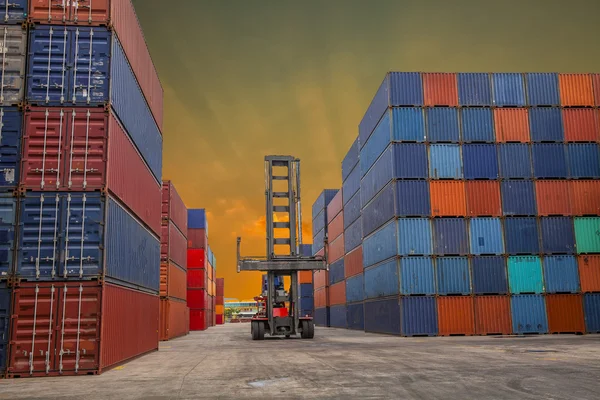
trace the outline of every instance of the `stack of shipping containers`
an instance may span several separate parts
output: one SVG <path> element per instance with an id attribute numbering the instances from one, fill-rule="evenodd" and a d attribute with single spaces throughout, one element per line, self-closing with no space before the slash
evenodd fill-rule
<path id="1" fill-rule="evenodd" d="M 162 89 L 131 2 L 125 1 L 93 3 L 88 7 L 64 7 L 49 0 L 30 2 L 28 24 L 6 27 L 4 48 L 15 49 L 3 52 L 5 71 L 13 76 L 3 76 L 3 86 L 8 88 L 0 98 L 23 111 L 22 120 L 17 108 L 2 109 L 3 129 L 9 131 L 8 140 L 16 139 L 20 127 L 22 137 L 2 150 L 3 162 L 21 158 L 17 169 L 4 175 L 4 180 L 18 186 L 18 226 L 17 241 L 9 284 L 13 287 L 8 375 L 14 377 L 54 375 L 96 374 L 109 367 L 158 348 L 159 276 L 160 262 L 162 139 Z M 7 7 L 23 4 L 14 1 Z"/>
<path id="2" fill-rule="evenodd" d="M 216 278 L 215 284 L 216 284 L 215 308 L 216 321 L 216 325 L 220 325 L 224 324 L 225 320 L 224 311 L 224 278 Z"/>
<path id="3" fill-rule="evenodd" d="M 173 185 L 170 181 L 163 181 L 162 188 L 162 208 L 160 286 L 160 327 L 159 334 L 160 340 L 167 340 L 189 334 L 189 309 L 186 302 L 187 284 L 187 208 Z"/>
<path id="4" fill-rule="evenodd" d="M 347 328 L 346 315 L 346 287 L 344 265 L 345 246 L 344 239 L 344 220 L 342 190 L 339 190 L 328 205 L 326 209 L 327 213 L 327 236 L 328 240 L 327 257 L 327 262 L 329 266 L 329 271 L 328 305 L 330 308 L 330 327 Z"/>
<path id="5" fill-rule="evenodd" d="M 313 271 L 299 271 L 299 285 L 300 307 L 300 314 L 303 316 L 313 316 L 314 312 L 314 305 L 313 292 L 314 288 L 313 283 Z M 300 255 L 309 257 L 312 256 L 312 244 L 300 244 Z"/>

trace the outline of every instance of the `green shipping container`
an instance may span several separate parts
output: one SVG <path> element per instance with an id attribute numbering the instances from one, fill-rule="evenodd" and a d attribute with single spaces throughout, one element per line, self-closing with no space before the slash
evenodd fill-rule
<path id="1" fill-rule="evenodd" d="M 543 280 L 541 260 L 538 256 L 517 256 L 508 258 L 508 271 L 510 291 L 513 294 L 532 293 L 539 294 L 543 293 Z"/>
<path id="2" fill-rule="evenodd" d="M 576 245 L 578 254 L 595 253 L 600 253 L 600 217 L 579 217 L 581 218 L 575 218 L 574 226 L 575 224 Z"/>

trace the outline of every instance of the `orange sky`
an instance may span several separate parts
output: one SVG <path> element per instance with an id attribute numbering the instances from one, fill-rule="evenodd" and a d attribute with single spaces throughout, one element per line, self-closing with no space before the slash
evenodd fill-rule
<path id="1" fill-rule="evenodd" d="M 470 0 L 302 0 L 189 0 L 185 1 L 133 0 L 165 91 L 164 178 L 172 180 L 189 208 L 206 208 L 209 212 L 209 241 L 217 257 L 217 276 L 225 278 L 225 297 L 251 298 L 260 290 L 259 274 L 237 273 L 235 267 L 236 236 L 242 236 L 244 254 L 264 254 L 264 198 L 263 157 L 268 154 L 290 154 L 302 159 L 302 190 L 306 237 L 310 237 L 311 204 L 323 188 L 340 188 L 341 182 L 340 162 L 357 134 L 357 126 L 386 71 L 554 71 L 565 72 L 600 71 L 600 53 L 597 42 L 600 35 L 600 0 L 512 0 L 492 1 Z"/>

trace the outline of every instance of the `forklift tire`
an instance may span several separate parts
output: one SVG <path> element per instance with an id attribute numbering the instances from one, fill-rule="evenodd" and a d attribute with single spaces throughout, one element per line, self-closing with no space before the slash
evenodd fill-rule
<path id="1" fill-rule="evenodd" d="M 314 338 L 314 325 L 313 321 L 311 321 L 303 320 L 301 325 L 302 327 L 301 339 L 310 339 Z"/>
<path id="2" fill-rule="evenodd" d="M 257 340 L 264 340 L 265 328 L 265 323 L 262 321 L 258 321 L 255 330 L 256 333 L 257 331 Z"/>
<path id="3" fill-rule="evenodd" d="M 252 340 L 258 340 L 258 331 L 257 324 L 259 324 L 255 321 L 252 321 L 251 324 L 251 330 Z"/>

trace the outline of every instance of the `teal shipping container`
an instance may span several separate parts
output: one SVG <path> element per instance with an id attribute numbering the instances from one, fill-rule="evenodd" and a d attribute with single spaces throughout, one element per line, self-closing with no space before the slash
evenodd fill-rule
<path id="1" fill-rule="evenodd" d="M 600 217 L 584 217 L 580 218 L 575 218 L 574 224 L 575 230 L 577 253 L 579 254 L 600 253 Z"/>
<path id="2" fill-rule="evenodd" d="M 544 289 L 541 259 L 537 256 L 517 256 L 508 258 L 508 272 L 510 292 L 513 294 L 522 294 L 529 293 L 542 294 Z"/>

